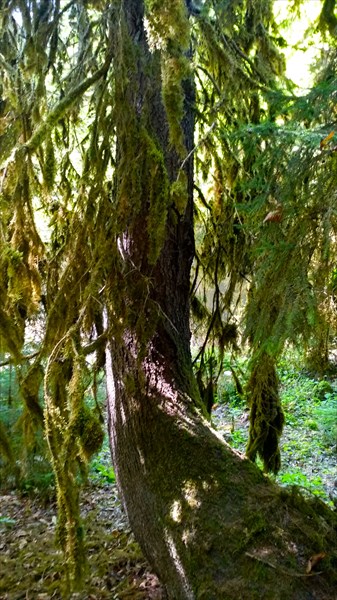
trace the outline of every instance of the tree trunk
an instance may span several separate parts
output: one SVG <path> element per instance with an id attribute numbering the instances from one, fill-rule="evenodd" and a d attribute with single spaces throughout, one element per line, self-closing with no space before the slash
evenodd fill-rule
<path id="1" fill-rule="evenodd" d="M 205 418 L 191 363 L 189 321 L 189 288 L 191 263 L 193 256 L 193 186 L 192 157 L 182 167 L 182 160 L 169 143 L 169 127 L 162 102 L 159 52 L 149 52 L 144 31 L 142 1 L 124 0 L 116 53 L 120 61 L 116 68 L 116 85 L 120 106 L 117 110 L 118 164 L 116 184 L 119 230 L 116 234 L 116 272 L 112 274 L 108 315 L 113 334 L 107 356 L 109 427 L 113 460 L 120 490 L 132 529 L 142 549 L 164 586 L 170 600 L 196 599 L 215 600 L 237 598 L 243 600 L 333 598 L 333 565 L 336 561 L 336 541 L 333 531 L 334 518 L 320 502 L 306 503 L 296 494 L 289 495 L 269 481 L 253 464 L 231 449 L 216 433 Z M 152 241 L 149 223 L 154 200 L 149 197 L 156 188 L 156 174 L 162 167 L 162 156 L 165 167 L 157 193 L 162 194 L 166 176 L 171 190 L 182 169 L 186 173 L 187 203 L 182 211 L 175 206 L 169 191 L 166 198 L 165 236 L 155 260 L 151 256 Z M 193 86 L 188 80 L 185 84 L 185 117 L 183 123 L 187 155 L 193 146 Z M 328 552 L 322 575 L 305 574 L 307 559 L 320 551 Z M 156 214 L 162 227 L 160 209 Z"/>

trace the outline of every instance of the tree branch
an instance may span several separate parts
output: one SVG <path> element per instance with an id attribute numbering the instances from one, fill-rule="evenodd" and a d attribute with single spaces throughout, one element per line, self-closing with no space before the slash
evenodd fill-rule
<path id="1" fill-rule="evenodd" d="M 84 94 L 86 90 L 107 73 L 113 56 L 113 52 L 111 48 L 106 57 L 104 64 L 92 75 L 83 81 L 70 91 L 67 96 L 62 99 L 49 113 L 44 121 L 32 135 L 28 141 L 17 149 L 16 154 L 36 150 L 44 140 L 49 132 L 57 123 L 62 117 L 67 109 L 80 97 Z"/>

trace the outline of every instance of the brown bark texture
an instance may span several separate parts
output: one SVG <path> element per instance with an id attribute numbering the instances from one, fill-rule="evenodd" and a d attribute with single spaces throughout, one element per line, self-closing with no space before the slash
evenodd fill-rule
<path id="1" fill-rule="evenodd" d="M 191 264 L 193 257 L 193 157 L 184 166 L 188 184 L 188 202 L 183 215 L 169 205 L 164 242 L 156 264 L 149 263 L 147 251 L 149 243 L 146 231 L 148 204 L 144 188 L 140 208 L 133 214 L 115 239 L 120 257 L 118 270 L 123 298 L 124 314 L 118 315 L 113 298 L 107 309 L 111 325 L 118 316 L 119 327 L 112 335 L 107 355 L 109 429 L 113 460 L 122 497 L 132 529 L 142 549 L 164 586 L 169 600 L 229 600 L 233 598 L 244 600 L 332 600 L 337 598 L 337 580 L 336 517 L 318 500 L 305 500 L 296 492 L 288 492 L 277 487 L 252 463 L 231 449 L 212 428 L 204 415 L 192 370 L 189 324 L 189 289 Z M 162 151 L 170 183 L 176 179 L 182 160 L 168 142 L 168 126 L 161 97 L 160 52 L 149 52 L 144 31 L 142 1 L 126 0 L 120 4 L 128 35 L 128 49 L 136 54 L 136 67 L 128 71 L 121 95 L 126 110 L 134 111 L 132 128 L 117 120 L 118 151 L 120 168 L 116 180 L 116 194 L 126 168 L 125 154 L 130 146 L 138 146 L 143 127 Z M 185 117 L 183 124 L 187 154 L 193 147 L 193 84 L 188 80 L 184 85 L 185 97 Z M 306 572 L 309 557 L 323 551 L 326 555 L 316 571 Z M 122 40 L 118 48 L 121 64 L 128 59 Z M 137 140 L 126 140 L 130 132 L 137 133 Z"/>

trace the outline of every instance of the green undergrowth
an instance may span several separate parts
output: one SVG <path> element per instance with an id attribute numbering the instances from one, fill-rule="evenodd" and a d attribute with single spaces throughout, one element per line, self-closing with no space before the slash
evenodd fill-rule
<path id="1" fill-rule="evenodd" d="M 337 375 L 331 374 L 327 377 L 319 378 L 305 370 L 298 356 L 289 353 L 279 361 L 278 370 L 280 381 L 282 403 L 286 418 L 286 422 L 281 441 L 282 468 L 275 479 L 282 485 L 299 487 L 333 505 L 337 494 L 336 462 L 337 458 Z M 46 445 L 42 434 L 37 435 L 31 447 L 23 451 L 23 435 L 22 410 L 16 396 L 17 390 L 15 379 L 9 377 L 9 369 L 2 369 L 0 376 L 0 421 L 10 436 L 15 462 L 11 464 L 0 455 L 0 489 L 17 489 L 24 494 L 40 495 L 48 501 L 55 497 L 54 476 L 48 457 Z M 248 437 L 249 412 L 242 394 L 233 375 L 233 365 L 227 356 L 224 360 L 223 371 L 218 383 L 215 409 L 213 413 L 213 422 L 232 447 L 244 453 Z M 97 486 L 115 484 L 115 474 L 112 466 L 108 438 L 106 434 L 101 450 L 93 456 L 90 462 L 87 476 L 83 483 Z M 244 389 L 248 374 L 247 361 L 241 357 L 234 366 L 234 372 Z M 13 464 L 21 474 L 17 478 Z"/>
<path id="2" fill-rule="evenodd" d="M 278 368 L 282 404 L 286 421 L 281 441 L 282 467 L 276 478 L 281 485 L 298 487 L 322 499 L 332 506 L 337 500 L 337 482 L 336 471 L 337 449 L 337 377 L 332 368 L 330 376 L 319 378 L 306 370 L 297 355 L 288 354 L 279 361 Z M 218 387 L 217 406 L 213 414 L 213 421 L 233 448 L 244 452 L 248 440 L 249 414 L 244 398 L 238 394 L 232 375 L 225 365 Z M 245 382 L 247 365 L 243 360 L 239 366 L 243 385 Z"/>
<path id="3" fill-rule="evenodd" d="M 89 479 L 92 483 L 97 485 L 104 484 L 114 484 L 116 481 L 114 470 L 111 464 L 111 458 L 108 439 L 108 436 L 106 435 L 100 452 L 95 455 L 92 459 L 90 463 L 89 472 Z"/>
<path id="4" fill-rule="evenodd" d="M 41 426 L 33 427 L 30 418 L 25 412 L 14 370 L 7 366 L 3 366 L 0 370 L 0 494 L 14 489 L 24 495 L 39 496 L 44 502 L 55 501 L 55 479 L 45 438 Z M 83 471 L 83 465 L 79 464 L 78 475 L 79 482 L 84 484 L 103 485 L 115 483 L 115 475 L 112 467 L 107 434 L 100 451 L 94 454 L 89 463 L 87 471 Z M 102 412 L 105 400 L 105 383 L 101 380 L 96 399 Z M 89 395 L 85 404 L 91 409 L 95 409 L 94 401 Z M 43 407 L 42 389 L 40 395 L 40 402 Z"/>

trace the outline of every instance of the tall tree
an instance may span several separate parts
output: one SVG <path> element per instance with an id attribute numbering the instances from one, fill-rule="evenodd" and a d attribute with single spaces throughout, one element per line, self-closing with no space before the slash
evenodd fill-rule
<path id="1" fill-rule="evenodd" d="M 116 84 L 120 89 L 119 115 L 116 119 L 117 151 L 116 195 L 121 228 L 116 237 L 117 255 L 112 280 L 117 287 L 110 294 L 108 305 L 109 318 L 113 329 L 118 311 L 113 300 L 119 293 L 124 301 L 123 316 L 113 337 L 108 352 L 109 410 L 113 457 L 120 487 L 131 525 L 146 555 L 158 573 L 170 598 L 261 598 L 261 579 L 265 597 L 277 597 L 277 569 L 272 573 L 260 560 L 268 539 L 268 551 L 271 557 L 270 539 L 289 558 L 290 540 L 295 540 L 296 522 L 300 515 L 291 506 L 291 502 L 256 470 L 251 463 L 230 450 L 210 427 L 203 413 L 202 403 L 192 370 L 189 334 L 189 290 L 190 270 L 193 253 L 192 163 L 194 95 L 192 77 L 185 65 L 189 50 L 189 25 L 184 5 L 180 2 L 171 3 L 169 11 L 165 4 L 152 2 L 145 3 L 149 32 L 145 35 L 142 3 L 131 0 L 122 3 L 117 47 Z M 299 577 L 295 586 L 286 559 L 280 569 L 289 576 L 284 581 L 283 596 L 305 598 L 308 593 L 307 582 Z M 290 515 L 286 532 L 283 524 L 286 511 Z M 266 387 L 273 382 L 267 370 Z"/>
<path id="2" fill-rule="evenodd" d="M 60 538 L 76 579 L 81 579 L 82 545 L 75 474 L 102 438 L 98 417 L 86 407 L 84 394 L 89 378 L 84 356 L 95 350 L 97 368 L 102 365 L 102 349 L 105 345 L 109 396 L 109 429 L 113 459 L 125 508 L 138 541 L 163 583 L 169 599 L 285 598 L 331 597 L 335 579 L 336 546 L 335 517 L 318 501 L 304 501 L 300 496 L 280 490 L 248 460 L 232 450 L 212 428 L 193 372 L 190 345 L 190 272 L 194 255 L 193 198 L 194 121 L 198 113 L 197 94 L 211 99 L 209 116 L 198 115 L 207 128 L 203 136 L 215 163 L 218 190 L 223 182 L 222 160 L 228 158 L 229 177 L 236 181 L 236 199 L 245 200 L 238 173 L 253 173 L 254 163 L 265 149 L 260 145 L 253 160 L 241 147 L 239 163 L 222 131 L 238 123 L 259 122 L 259 92 L 271 92 L 280 61 L 267 27 L 273 22 L 271 2 L 213 2 L 210 12 L 178 0 L 167 2 L 132 0 L 53 3 L 30 1 L 8 2 L 1 12 L 2 24 L 3 123 L 7 126 L 0 143 L 3 162 L 1 265 L 2 272 L 0 322 L 3 347 L 21 371 L 21 386 L 26 408 L 39 422 L 42 413 L 37 395 L 41 378 L 44 374 L 46 432 L 57 480 Z M 212 214 L 216 250 L 228 216 L 227 274 L 231 267 L 232 287 L 228 302 L 248 263 L 247 244 L 234 208 L 223 211 L 219 195 Z M 277 398 L 267 392 L 275 387 L 274 356 L 260 353 L 267 371 L 263 382 L 261 431 L 270 432 L 283 426 Z M 36 317 L 41 306 L 46 330 L 37 355 L 28 369 L 21 369 L 25 322 Z M 325 550 L 329 554 L 323 578 L 304 574 L 308 556 Z M 48 216 L 52 236 L 42 241 L 34 210 L 37 204 Z M 199 86 L 194 87 L 191 44 L 196 34 L 200 48 Z M 271 440 L 272 453 L 267 454 L 267 468 L 277 470 L 277 436 Z M 212 135 L 214 128 L 207 120 L 215 114 L 221 120 L 219 142 Z M 262 342 L 258 327 L 247 332 L 260 351 Z M 249 83 L 256 93 L 248 98 L 241 93 Z M 220 308 L 217 304 L 217 324 L 225 327 Z M 245 247 L 235 263 L 239 241 Z M 264 455 L 262 441 L 252 448 Z"/>

